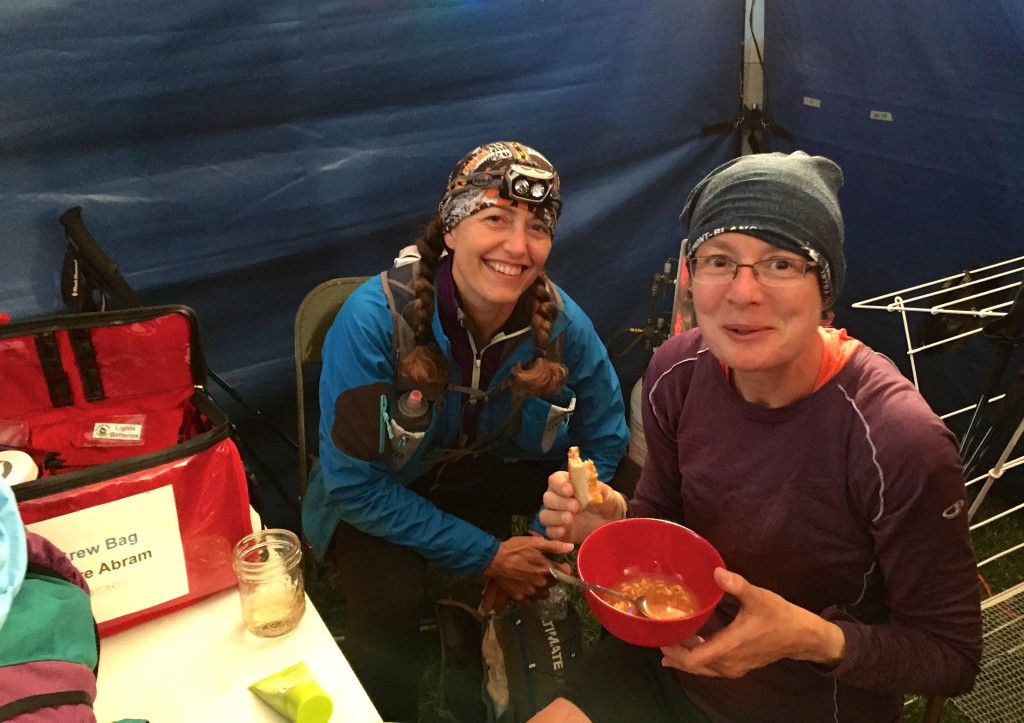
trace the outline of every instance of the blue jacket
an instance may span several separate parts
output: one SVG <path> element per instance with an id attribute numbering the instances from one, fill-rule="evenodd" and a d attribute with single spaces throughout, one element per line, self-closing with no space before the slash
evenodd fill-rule
<path id="1" fill-rule="evenodd" d="M 316 556 L 322 560 L 340 520 L 364 532 L 412 549 L 459 575 L 480 575 L 496 554 L 500 540 L 464 520 L 443 512 L 405 486 L 431 469 L 431 455 L 456 446 L 463 394 L 448 390 L 431 408 L 431 422 L 421 443 L 399 470 L 394 463 L 387 433 L 390 410 L 394 408 L 393 322 L 379 276 L 369 279 L 349 297 L 325 338 L 320 386 L 320 460 L 311 473 L 303 505 L 303 530 Z M 551 399 L 528 398 L 522 408 L 522 423 L 488 452 L 504 459 L 565 459 L 569 445 L 579 446 L 582 455 L 593 459 L 602 480 L 610 480 L 626 449 L 629 437 L 619 382 L 605 350 L 588 317 L 559 289 L 564 304 L 552 332 L 552 338 L 565 331 L 562 360 L 569 370 L 566 386 Z M 483 405 L 478 421 L 478 438 L 482 438 L 508 419 L 512 395 L 506 390 Z M 493 389 L 508 377 L 516 362 L 528 363 L 535 356 L 532 334 L 527 333 L 501 364 L 491 383 Z M 433 334 L 449 363 L 449 376 L 456 381 L 461 377 L 435 308 Z M 571 408 L 576 403 L 571 415 L 561 415 L 558 408 Z"/>

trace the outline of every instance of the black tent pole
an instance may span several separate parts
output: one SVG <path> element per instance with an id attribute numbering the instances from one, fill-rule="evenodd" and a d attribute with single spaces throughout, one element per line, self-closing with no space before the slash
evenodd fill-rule
<path id="1" fill-rule="evenodd" d="M 1024 328 L 1024 283 L 1021 283 L 1011 307 L 1005 316 L 985 325 L 984 331 L 989 340 L 996 345 L 996 350 L 987 368 L 983 379 L 981 395 L 976 405 L 969 424 L 962 437 L 959 451 L 964 464 L 966 477 L 976 461 L 981 445 L 974 445 L 982 415 L 989 398 L 996 394 L 1015 346 L 1020 343 Z"/>

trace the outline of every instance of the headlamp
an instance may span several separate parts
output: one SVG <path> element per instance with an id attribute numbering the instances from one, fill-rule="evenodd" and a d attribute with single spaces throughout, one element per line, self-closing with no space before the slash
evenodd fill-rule
<path id="1" fill-rule="evenodd" d="M 482 171 L 453 180 L 447 195 L 458 193 L 471 187 L 478 189 L 499 188 L 503 197 L 535 204 L 542 204 L 550 195 L 555 173 L 538 168 L 519 164 L 513 164 L 502 173 Z"/>
<path id="2" fill-rule="evenodd" d="M 549 195 L 554 173 L 537 168 L 513 163 L 503 175 L 503 195 L 516 199 L 534 203 L 541 203 Z"/>
<path id="3" fill-rule="evenodd" d="M 483 145 L 465 155 L 451 172 L 446 188 L 437 205 L 445 230 L 450 230 L 464 219 L 486 208 L 497 206 L 516 206 L 528 210 L 547 225 L 553 235 L 562 206 L 558 173 L 538 151 L 514 142 L 497 142 Z"/>

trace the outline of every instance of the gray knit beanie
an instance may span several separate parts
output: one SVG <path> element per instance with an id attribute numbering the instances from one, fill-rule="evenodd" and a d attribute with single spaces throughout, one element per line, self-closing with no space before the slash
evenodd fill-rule
<path id="1" fill-rule="evenodd" d="M 817 264 L 823 299 L 827 307 L 831 307 L 841 292 L 845 275 L 845 261 L 843 253 L 844 227 L 837 194 L 843 182 L 842 170 L 832 160 L 798 151 L 791 154 L 777 153 L 754 154 L 734 159 L 716 168 L 696 186 L 687 199 L 679 221 L 688 229 L 684 255 L 689 260 L 706 240 L 721 233 L 738 232 L 750 235 L 774 246 L 800 254 Z"/>

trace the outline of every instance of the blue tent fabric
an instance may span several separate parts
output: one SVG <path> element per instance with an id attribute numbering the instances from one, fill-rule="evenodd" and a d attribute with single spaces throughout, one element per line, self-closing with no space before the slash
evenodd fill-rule
<path id="1" fill-rule="evenodd" d="M 765 4 L 767 107 L 772 120 L 793 133 L 797 142 L 772 141 L 774 151 L 797 147 L 834 158 L 843 168 L 846 180 L 841 196 L 847 228 L 848 280 L 836 319 L 909 370 L 903 328 L 898 315 L 872 310 L 850 310 L 851 303 L 957 274 L 972 264 L 990 264 L 1024 255 L 1024 95 L 1024 4 L 1016 0 L 888 2 L 881 0 L 833 4 L 825 14 L 813 0 L 795 0 Z M 979 336 L 959 359 L 938 358 L 922 361 L 922 391 L 940 414 L 976 401 L 981 367 L 992 351 Z"/>
<path id="2" fill-rule="evenodd" d="M 373 274 L 389 264 L 432 215 L 449 170 L 464 152 L 484 141 L 520 139 L 548 155 L 562 175 L 565 207 L 549 266 L 551 275 L 589 312 L 603 337 L 644 322 L 652 276 L 678 251 L 681 231 L 676 218 L 688 191 L 707 171 L 733 156 L 734 137 L 699 135 L 703 126 L 739 116 L 743 3 L 737 0 L 709 3 L 523 0 L 273 0 L 8 1 L 0 4 L 0 206 L 4 263 L 0 265 L 0 311 L 22 319 L 63 312 L 58 281 L 64 242 L 58 215 L 76 204 L 94 237 L 145 303 L 184 303 L 198 310 L 210 367 L 269 418 L 293 429 L 292 320 L 302 296 L 325 278 Z M 618 361 L 627 392 L 644 359 Z"/>
<path id="3" fill-rule="evenodd" d="M 285 429 L 292 423 L 291 321 L 303 294 L 325 278 L 375 273 L 415 236 L 432 212 L 447 172 L 459 155 L 482 141 L 520 139 L 548 154 L 562 174 L 566 207 L 550 262 L 551 274 L 585 307 L 604 337 L 644 321 L 652 275 L 679 250 L 678 212 L 691 185 L 735 152 L 734 135 L 700 136 L 700 128 L 739 116 L 743 2 L 651 2 L 637 6 L 612 0 L 574 3 L 546 0 L 283 0 L 125 1 L 9 0 L 0 6 L 0 312 L 21 319 L 61 312 L 58 277 L 64 239 L 56 218 L 70 206 L 81 205 L 87 226 L 144 301 L 186 303 L 199 311 L 211 367 Z M 1024 65 L 1024 5 L 1016 0 L 839 3 L 825 13 L 811 0 L 765 3 L 766 114 L 796 136 L 794 144 L 771 138 L 764 149 L 821 152 L 843 165 L 849 273 L 837 321 L 905 366 L 905 344 L 898 320 L 879 311 L 851 311 L 849 303 L 1024 253 L 1024 94 L 1018 73 Z M 941 412 L 974 399 L 970 381 L 989 353 L 980 340 L 967 353 L 967 373 L 943 361 L 923 370 L 926 395 Z M 616 362 L 627 390 L 643 366 L 636 356 Z"/>

